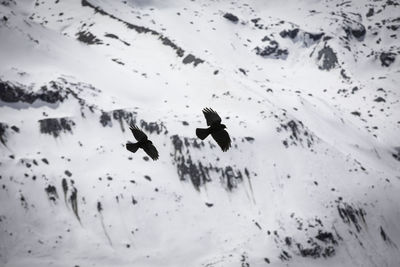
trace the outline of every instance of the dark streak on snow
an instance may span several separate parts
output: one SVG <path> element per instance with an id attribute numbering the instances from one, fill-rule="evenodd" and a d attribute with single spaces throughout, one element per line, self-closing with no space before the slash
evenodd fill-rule
<path id="1" fill-rule="evenodd" d="M 365 221 L 366 211 L 361 208 L 356 207 L 353 205 L 347 203 L 340 200 L 338 200 L 337 203 L 337 209 L 341 219 L 345 223 L 349 225 L 354 225 L 355 229 L 356 228 L 357 232 L 360 232 L 362 228 L 362 224 L 366 226 L 366 219 Z"/>
<path id="2" fill-rule="evenodd" d="M 111 246 L 112 246 L 112 242 L 110 237 L 107 231 L 106 230 L 104 222 L 103 213 L 102 214 L 103 209 L 102 205 L 100 201 L 98 201 L 97 204 L 97 211 L 98 211 L 101 223 L 104 233 L 110 245 Z"/>
<path id="3" fill-rule="evenodd" d="M 129 125 L 131 122 L 134 123 L 136 122 L 136 112 L 129 112 L 122 109 L 112 110 L 112 115 L 113 119 L 118 121 L 120 125 L 122 132 L 126 131 L 125 130 L 124 125 L 124 121 Z"/>
<path id="4" fill-rule="evenodd" d="M 162 133 L 167 134 L 168 132 L 166 127 L 163 122 L 158 121 L 156 122 L 149 122 L 142 120 L 138 123 L 136 117 L 137 113 L 135 112 L 128 111 L 121 109 L 117 109 L 119 110 L 115 110 L 108 112 L 102 111 L 99 120 L 103 127 L 113 127 L 113 119 L 119 122 L 122 132 L 126 131 L 125 130 L 124 124 L 128 125 L 133 124 L 138 124 L 138 126 L 145 131 L 151 134 L 153 133 L 160 134 Z"/>
<path id="5" fill-rule="evenodd" d="M 64 196 L 65 203 L 68 208 L 67 200 L 68 184 L 66 179 L 64 177 L 62 180 L 62 185 Z"/>
<path id="6" fill-rule="evenodd" d="M 380 234 L 383 240 L 389 245 L 393 247 L 397 248 L 397 246 L 390 238 L 386 233 L 383 228 L 384 227 L 380 226 Z"/>
<path id="7" fill-rule="evenodd" d="M 127 42 L 122 40 L 116 35 L 111 33 L 107 33 L 106 35 L 105 33 L 105 37 L 106 37 L 119 40 L 120 41 L 126 45 L 126 46 L 130 46 L 130 43 Z"/>
<path id="8" fill-rule="evenodd" d="M 399 147 L 395 147 L 394 149 L 396 152 L 397 153 L 392 153 L 393 158 L 397 160 L 398 161 L 400 161 L 400 145 Z"/>
<path id="9" fill-rule="evenodd" d="M 140 26 L 135 25 L 119 18 L 111 14 L 110 14 L 103 10 L 99 7 L 95 6 L 92 4 L 87 0 L 82 0 L 81 5 L 85 7 L 89 7 L 95 10 L 95 12 L 105 16 L 107 16 L 122 23 L 127 27 L 130 29 L 134 30 L 138 33 L 150 34 L 159 37 L 157 38 L 161 41 L 163 45 L 171 47 L 176 53 L 178 57 L 183 57 L 186 51 L 174 43 L 171 39 L 156 31 L 152 29 L 146 27 Z M 202 63 L 202 59 L 195 58 L 193 61 L 200 63 Z"/>
<path id="10" fill-rule="evenodd" d="M 72 128 L 75 124 L 71 119 L 67 118 L 59 118 L 61 119 L 53 118 L 47 118 L 49 119 L 45 119 L 39 120 L 40 132 L 44 134 L 49 134 L 54 136 L 55 138 L 59 136 L 61 132 L 67 133 L 66 132 L 72 133 Z"/>
<path id="11" fill-rule="evenodd" d="M 72 209 L 78 221 L 81 223 L 80 216 L 79 218 L 78 205 L 78 191 L 73 185 L 73 180 L 71 180 L 72 190 L 71 188 L 71 193 L 69 199 L 69 201 L 71 204 Z"/>
<path id="12" fill-rule="evenodd" d="M 222 184 L 226 190 L 230 192 L 235 188 L 243 181 L 243 174 L 247 169 L 248 179 L 251 179 L 247 168 L 243 171 L 239 169 L 235 169 L 231 166 L 219 167 L 215 166 L 210 163 L 205 164 L 198 160 L 197 161 L 193 160 L 190 151 L 192 149 L 201 149 L 206 146 L 203 141 L 199 141 L 195 138 L 180 137 L 177 135 L 172 135 L 171 140 L 174 148 L 173 159 L 176 166 L 178 175 L 181 181 L 185 181 L 189 179 L 192 183 L 195 189 L 197 190 L 206 183 L 211 181 L 212 174 L 218 175 Z"/>
<path id="13" fill-rule="evenodd" d="M 229 13 L 225 13 L 223 16 L 224 18 L 234 23 L 237 23 L 239 20 L 237 16 L 233 14 Z"/>

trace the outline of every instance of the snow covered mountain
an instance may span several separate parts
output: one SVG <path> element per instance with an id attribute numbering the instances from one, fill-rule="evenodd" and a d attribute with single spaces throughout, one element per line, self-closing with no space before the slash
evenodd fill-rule
<path id="1" fill-rule="evenodd" d="M 400 41 L 400 3 L 394 0 L 336 1 L 323 0 L 279 1 L 243 0 L 237 1 L 171 0 L 0 0 L 0 266 L 214 266 L 400 266 L 400 101 Z M 221 115 L 233 140 L 233 147 L 225 153 L 209 138 L 203 142 L 195 137 L 195 128 L 206 126 L 201 109 L 210 106 Z M 125 142 L 134 139 L 127 125 L 132 121 L 143 129 L 160 151 L 160 159 L 154 162 L 141 151 L 133 154 L 125 149 Z"/>

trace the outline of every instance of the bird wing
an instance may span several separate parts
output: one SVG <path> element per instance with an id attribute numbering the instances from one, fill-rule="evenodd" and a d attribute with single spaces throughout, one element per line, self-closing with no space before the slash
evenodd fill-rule
<path id="1" fill-rule="evenodd" d="M 153 160 L 157 160 L 159 158 L 159 154 L 156 148 L 153 144 L 149 143 L 148 143 L 144 145 L 143 149 Z"/>
<path id="2" fill-rule="evenodd" d="M 132 133 L 136 140 L 140 142 L 141 141 L 147 140 L 147 135 L 135 125 L 131 124 L 130 127 L 130 131 L 131 129 Z"/>
<path id="3" fill-rule="evenodd" d="M 227 131 L 225 130 L 222 130 L 212 133 L 212 136 L 224 152 L 228 150 L 231 146 L 231 140 L 229 135 Z"/>
<path id="4" fill-rule="evenodd" d="M 219 124 L 220 122 L 221 124 L 221 117 L 215 111 L 210 108 L 204 108 L 203 111 L 203 113 L 206 119 L 208 127 L 215 123 Z"/>

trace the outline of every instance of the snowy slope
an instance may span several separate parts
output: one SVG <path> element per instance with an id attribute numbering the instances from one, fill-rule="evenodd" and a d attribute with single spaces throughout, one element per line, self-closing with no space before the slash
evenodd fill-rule
<path id="1" fill-rule="evenodd" d="M 58 0 L 46 1 L 2 0 L 0 7 L 0 266 L 326 266 L 400 266 L 399 194 L 400 184 L 400 94 L 398 88 L 400 77 L 399 53 L 400 5 L 397 1 L 262 1 Z M 212 139 L 201 141 L 195 137 L 195 128 L 206 126 L 201 110 L 205 107 L 212 107 L 221 115 L 233 140 L 233 148 L 223 153 Z M 128 126 L 131 121 L 143 128 L 160 152 L 160 160 L 154 162 L 141 151 L 134 155 L 125 149 L 126 140 L 134 141 Z"/>

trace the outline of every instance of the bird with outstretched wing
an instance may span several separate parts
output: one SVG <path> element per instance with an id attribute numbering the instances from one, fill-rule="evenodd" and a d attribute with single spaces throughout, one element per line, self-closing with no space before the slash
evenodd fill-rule
<path id="1" fill-rule="evenodd" d="M 135 125 L 131 124 L 130 129 L 133 135 L 137 141 L 138 142 L 134 143 L 128 141 L 126 145 L 127 150 L 131 151 L 132 153 L 136 153 L 136 151 L 140 148 L 144 150 L 146 154 L 152 158 L 153 160 L 157 160 L 159 158 L 159 154 L 156 148 L 153 144 L 152 141 L 148 140 L 148 138 L 146 134 Z"/>
<path id="2" fill-rule="evenodd" d="M 208 127 L 209 128 L 196 128 L 196 135 L 203 141 L 207 136 L 211 134 L 211 135 L 224 152 L 228 150 L 231 146 L 231 140 L 229 135 L 224 124 L 221 124 L 222 121 L 220 117 L 217 112 L 210 108 L 204 108 L 203 111 Z"/>

